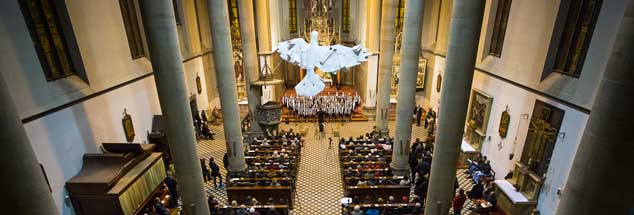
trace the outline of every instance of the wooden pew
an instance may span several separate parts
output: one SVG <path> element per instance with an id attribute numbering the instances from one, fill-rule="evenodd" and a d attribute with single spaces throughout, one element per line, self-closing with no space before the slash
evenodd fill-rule
<path id="1" fill-rule="evenodd" d="M 261 202 L 267 201 L 268 198 L 273 198 L 275 204 L 281 204 L 286 205 L 286 202 L 279 201 L 282 199 L 292 206 L 292 190 L 293 190 L 291 186 L 259 186 L 237 187 L 226 187 L 228 200 L 230 202 L 235 200 L 239 203 L 244 202 L 248 196 L 256 199 Z"/>
<path id="2" fill-rule="evenodd" d="M 373 199 L 382 198 L 387 200 L 389 196 L 393 196 L 397 199 L 399 199 L 403 196 L 409 196 L 410 190 L 410 185 L 373 185 L 375 186 L 367 185 L 363 185 L 361 186 L 346 186 L 346 192 L 351 196 L 358 196 L 361 198 L 365 198 L 365 196 L 369 196 Z"/>
<path id="3" fill-rule="evenodd" d="M 274 205 L 256 205 L 248 206 L 248 208 L 253 207 L 256 211 L 262 215 L 288 215 L 289 213 L 289 208 L 287 205 L 281 204 L 278 204 Z M 223 206 L 221 209 L 224 215 L 225 214 L 234 214 L 235 212 L 236 211 L 240 209 L 240 206 Z"/>

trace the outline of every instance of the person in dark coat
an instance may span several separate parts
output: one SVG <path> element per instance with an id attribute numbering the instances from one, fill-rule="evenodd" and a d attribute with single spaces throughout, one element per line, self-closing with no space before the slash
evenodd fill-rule
<path id="1" fill-rule="evenodd" d="M 177 187 L 178 183 L 177 182 L 173 177 L 171 172 L 168 172 L 165 181 L 165 183 L 169 190 L 172 197 L 169 202 L 168 207 L 173 208 L 178 206 L 177 202 L 179 198 L 179 195 Z"/>
<path id="2" fill-rule="evenodd" d="M 415 180 L 416 168 L 418 166 L 418 162 L 415 153 L 411 153 L 409 157 L 408 162 L 410 167 L 411 173 L 411 180 L 413 181 Z"/>
<path id="3" fill-rule="evenodd" d="M 229 160 L 228 159 L 228 153 L 225 153 L 223 157 L 223 165 L 226 170 L 228 169 Z"/>
<path id="4" fill-rule="evenodd" d="M 215 162 L 213 157 L 212 156 L 209 160 L 209 166 L 211 170 L 211 176 L 213 179 L 214 183 L 214 187 L 217 187 L 217 178 L 219 178 L 219 183 L 221 188 L 223 187 L 222 178 L 219 167 Z"/>
<path id="5" fill-rule="evenodd" d="M 477 184 L 472 187 L 472 188 L 468 193 L 468 197 L 472 199 L 482 199 L 483 197 L 484 185 L 483 187 L 482 183 L 477 183 Z"/>
<path id="6" fill-rule="evenodd" d="M 202 171 L 204 182 L 211 180 L 211 176 L 208 169 L 207 169 L 205 160 L 206 159 L 202 158 L 200 159 L 200 163 Z"/>
<path id="7" fill-rule="evenodd" d="M 154 209 L 157 214 L 158 215 L 169 215 L 169 211 L 161 202 L 159 197 L 156 197 L 154 200 Z"/>
<path id="8" fill-rule="evenodd" d="M 219 209 L 219 205 L 218 201 L 215 200 L 213 196 L 209 195 L 207 200 L 211 215 L 216 215 L 220 214 Z"/>
<path id="9" fill-rule="evenodd" d="M 214 137 L 215 133 L 212 133 L 214 132 L 210 130 L 209 126 L 205 123 L 202 124 L 201 135 L 203 139 L 207 139 L 214 140 Z"/>
<path id="10" fill-rule="evenodd" d="M 416 148 L 418 148 L 418 147 L 421 143 L 420 139 L 418 138 L 417 137 L 415 141 L 411 146 L 410 152 L 414 153 L 416 152 Z"/>
<path id="11" fill-rule="evenodd" d="M 422 114 L 423 112 L 423 108 L 419 106 L 416 109 L 416 126 L 419 127 L 420 127 L 421 123 Z"/>
<path id="12" fill-rule="evenodd" d="M 200 112 L 201 118 L 201 123 L 203 124 L 207 124 L 207 117 L 205 112 L 204 110 Z"/>
<path id="13" fill-rule="evenodd" d="M 429 159 L 424 158 L 416 167 L 416 172 L 420 173 L 419 174 L 419 176 L 425 175 L 430 172 L 431 166 L 431 162 L 430 164 Z"/>
<path id="14" fill-rule="evenodd" d="M 417 181 L 414 189 L 414 193 L 420 198 L 420 202 L 423 206 L 427 195 L 428 187 L 428 180 L 426 176 L 421 176 Z"/>

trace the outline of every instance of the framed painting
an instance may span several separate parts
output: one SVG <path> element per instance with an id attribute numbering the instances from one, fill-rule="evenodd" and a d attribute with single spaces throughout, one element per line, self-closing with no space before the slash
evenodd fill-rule
<path id="1" fill-rule="evenodd" d="M 439 93 L 441 89 L 442 80 L 442 76 L 439 74 L 438 73 L 436 84 L 436 91 Z"/>
<path id="2" fill-rule="evenodd" d="M 427 59 L 421 57 L 419 60 L 417 77 L 416 84 L 416 88 L 419 89 L 424 89 L 425 85 L 425 77 L 426 73 Z"/>
<path id="3" fill-rule="evenodd" d="M 201 79 L 200 76 L 197 75 L 196 79 L 194 80 L 196 81 L 197 93 L 200 94 L 202 93 Z"/>
<path id="4" fill-rule="evenodd" d="M 465 139 L 471 146 L 477 150 L 481 150 L 482 145 L 486 136 L 486 131 L 488 123 L 493 98 L 485 93 L 477 89 L 473 89 L 471 94 L 467 118 L 465 124 L 466 124 Z"/>
<path id="5" fill-rule="evenodd" d="M 135 135 L 133 123 L 131 118 L 131 114 L 130 116 L 124 108 L 124 116 L 122 120 L 122 123 L 125 135 L 127 142 L 132 142 L 134 139 Z"/>
<path id="6" fill-rule="evenodd" d="M 508 110 L 508 106 L 507 106 L 505 111 L 503 111 L 501 116 L 500 123 L 499 127 L 498 132 L 501 138 L 506 138 L 510 122 L 510 118 L 511 118 Z"/>
<path id="7" fill-rule="evenodd" d="M 469 105 L 469 109 L 467 120 L 467 126 L 473 128 L 477 132 L 485 136 L 488 123 L 493 98 L 485 93 L 477 89 L 473 89 L 472 91 L 470 104 Z"/>

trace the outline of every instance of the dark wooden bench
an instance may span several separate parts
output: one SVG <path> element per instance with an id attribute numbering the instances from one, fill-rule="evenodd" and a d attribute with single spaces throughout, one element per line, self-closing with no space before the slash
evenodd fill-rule
<path id="1" fill-rule="evenodd" d="M 413 214 L 419 215 L 423 214 L 422 212 L 422 208 L 419 208 L 417 213 L 414 209 L 416 208 L 415 203 L 392 203 L 390 204 L 386 203 L 381 204 L 351 204 L 345 209 L 349 211 L 353 211 L 355 206 L 359 206 L 363 211 L 374 208 L 378 210 L 382 214 L 387 214 L 410 215 L 415 215 Z"/>
<path id="2" fill-rule="evenodd" d="M 248 208 L 253 207 L 256 211 L 262 215 L 288 215 L 289 213 L 289 208 L 287 205 L 281 204 L 278 204 L 274 205 L 258 205 L 248 206 Z M 235 211 L 239 210 L 241 206 L 223 206 L 220 211 L 224 214 L 235 214 Z"/>
<path id="3" fill-rule="evenodd" d="M 399 199 L 403 196 L 409 196 L 410 192 L 410 186 L 408 185 L 364 185 L 362 186 L 346 186 L 346 192 L 350 196 L 358 196 L 361 198 L 365 198 L 365 196 L 369 196 L 373 199 L 382 198 L 387 200 L 389 196 L 393 196 L 397 199 Z"/>
<path id="4" fill-rule="evenodd" d="M 228 200 L 230 202 L 236 200 L 239 204 L 245 201 L 247 197 L 256 198 L 258 201 L 263 202 L 267 201 L 269 198 L 273 198 L 275 204 L 292 205 L 292 190 L 293 190 L 291 186 L 257 186 L 239 187 L 241 186 L 233 187 L 226 187 Z"/>

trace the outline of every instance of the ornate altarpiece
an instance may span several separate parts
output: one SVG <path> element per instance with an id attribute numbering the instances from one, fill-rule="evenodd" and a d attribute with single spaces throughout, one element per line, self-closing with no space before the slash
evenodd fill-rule
<path id="1" fill-rule="evenodd" d="M 528 132 L 520 161 L 516 163 L 513 172 L 513 178 L 509 180 L 528 200 L 537 200 L 540 190 L 545 178 L 556 142 L 565 112 L 560 109 L 540 101 L 536 101 L 528 130 Z"/>
<path id="2" fill-rule="evenodd" d="M 485 93 L 477 89 L 473 89 L 471 94 L 470 101 L 466 123 L 466 127 L 465 131 L 464 136 L 465 141 L 471 145 L 476 151 L 480 151 L 482 147 L 482 144 L 486 136 L 486 132 L 490 114 L 493 98 Z"/>

